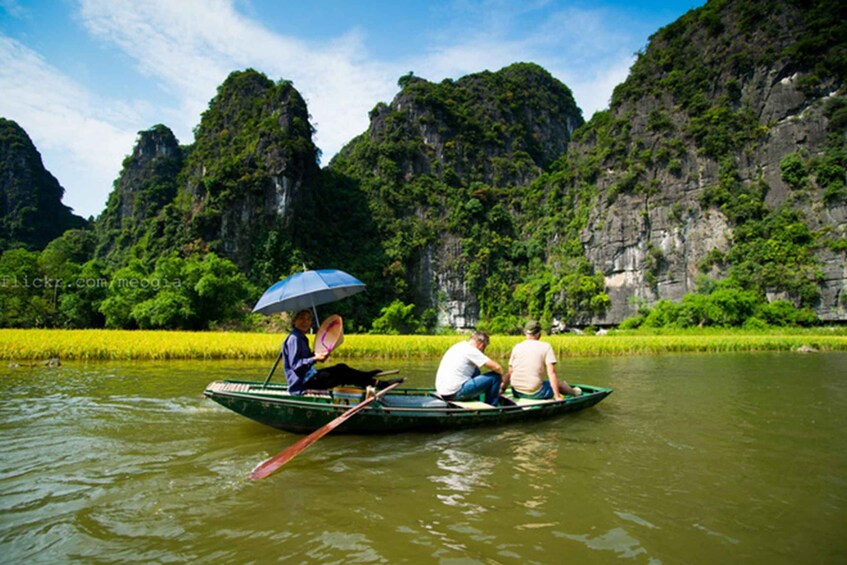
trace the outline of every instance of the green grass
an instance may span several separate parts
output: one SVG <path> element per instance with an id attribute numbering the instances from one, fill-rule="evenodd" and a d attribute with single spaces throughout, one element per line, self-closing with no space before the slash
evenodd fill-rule
<path id="1" fill-rule="evenodd" d="M 154 360 L 177 359 L 259 359 L 276 357 L 285 335 L 279 334 L 225 332 L 187 332 L 100 330 L 0 330 L 0 359 L 11 361 L 38 361 L 57 357 L 63 360 Z M 822 351 L 847 351 L 847 332 L 842 329 L 823 329 L 811 330 L 776 330 L 764 332 L 747 332 L 736 330 L 679 331 L 674 333 L 613 332 L 604 336 L 586 336 L 566 335 L 544 336 L 554 347 L 558 357 L 618 356 L 694 352 L 726 352 L 791 351 L 806 347 Z M 413 336 L 345 335 L 343 344 L 332 356 L 336 359 L 349 358 L 438 359 L 449 346 L 465 338 L 459 335 L 443 336 Z M 505 363 L 513 345 L 524 338 L 518 336 L 493 336 L 486 354 Z"/>

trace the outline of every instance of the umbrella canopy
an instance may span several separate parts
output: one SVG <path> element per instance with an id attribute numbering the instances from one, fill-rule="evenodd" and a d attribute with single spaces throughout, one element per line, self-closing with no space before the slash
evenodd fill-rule
<path id="1" fill-rule="evenodd" d="M 365 290 L 365 284 L 346 272 L 334 269 L 323 269 L 321 270 L 312 270 L 294 274 L 268 288 L 253 308 L 253 312 L 269 314 L 285 311 L 297 311 L 336 301 Z"/>

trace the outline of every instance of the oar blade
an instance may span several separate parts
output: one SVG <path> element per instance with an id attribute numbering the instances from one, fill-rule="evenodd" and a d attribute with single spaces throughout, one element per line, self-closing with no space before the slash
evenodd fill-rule
<path id="1" fill-rule="evenodd" d="M 336 418 L 284 450 L 275 456 L 259 464 L 250 474 L 250 479 L 263 479 L 276 471 L 317 441 L 388 392 L 402 383 L 401 380 L 390 385 L 341 414 Z"/>
<path id="2" fill-rule="evenodd" d="M 329 429 L 319 436 L 310 435 L 297 442 L 277 455 L 263 462 L 254 469 L 250 475 L 250 479 L 261 479 L 265 478 L 277 470 L 310 446 L 313 443 L 328 433 Z"/>

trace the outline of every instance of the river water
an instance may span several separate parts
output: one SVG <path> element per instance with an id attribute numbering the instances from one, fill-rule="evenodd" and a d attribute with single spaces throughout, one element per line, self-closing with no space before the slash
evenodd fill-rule
<path id="1" fill-rule="evenodd" d="M 220 378 L 263 379 L 272 362 L 69 363 L 57 368 L 0 368 L 0 563 L 168 563 L 542 563 L 847 563 L 847 353 L 765 353 L 656 356 L 563 360 L 559 372 L 571 382 L 613 387 L 616 392 L 592 409 L 537 424 L 437 434 L 413 433 L 385 437 L 329 435 L 263 482 L 246 479 L 253 466 L 302 437 L 269 429 L 234 414 L 201 396 L 205 383 Z M 437 362 L 398 362 L 380 368 L 399 368 L 413 386 L 429 386 Z M 374 368 L 372 361 L 351 361 L 353 365 Z"/>

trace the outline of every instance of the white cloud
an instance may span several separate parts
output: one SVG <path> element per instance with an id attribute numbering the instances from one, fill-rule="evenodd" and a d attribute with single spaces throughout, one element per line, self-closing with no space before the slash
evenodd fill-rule
<path id="1" fill-rule="evenodd" d="M 517 6 L 509 2 L 466 1 L 448 6 L 457 18 L 446 28 L 437 29 L 403 51 L 421 53 L 413 57 L 377 59 L 368 50 L 369 36 L 361 29 L 348 29 L 331 41 L 316 42 L 275 34 L 261 20 L 247 18 L 236 10 L 238 0 L 79 0 L 78 21 L 93 38 L 129 57 L 141 78 L 162 92 L 165 102 L 114 101 L 96 96 L 98 84 L 81 85 L 43 60 L 38 54 L 12 39 L 0 38 L 0 113 L 19 122 L 31 134 L 47 165 L 67 189 L 66 202 L 85 215 L 100 213 L 124 156 L 130 152 L 137 132 L 162 122 L 171 128 L 182 143 L 192 143 L 194 130 L 221 82 L 233 71 L 253 67 L 275 80 L 290 79 L 307 101 L 317 132 L 315 141 L 324 153 L 324 163 L 348 141 L 368 128 L 368 112 L 378 101 L 389 101 L 397 91 L 396 79 L 409 71 L 435 82 L 487 69 L 496 70 L 517 61 L 537 62 L 570 87 L 586 118 L 607 106 L 613 88 L 626 78 L 639 32 L 636 25 L 601 10 L 562 8 L 545 1 Z"/>
<path id="2" fill-rule="evenodd" d="M 114 178 L 118 174 L 123 157 L 130 151 L 136 130 L 129 126 L 135 113 L 131 106 L 96 99 L 84 88 L 45 62 L 39 55 L 12 39 L 0 35 L 0 91 L 4 92 L 0 100 L 0 115 L 13 120 L 27 132 L 41 154 L 46 167 L 66 189 L 65 203 L 84 215 L 96 214 L 102 209 Z"/>
<path id="3" fill-rule="evenodd" d="M 199 121 L 201 112 L 206 109 L 217 88 L 231 71 L 252 67 L 265 73 L 273 80 L 290 79 L 307 101 L 318 130 L 316 141 L 327 156 L 334 154 L 344 144 L 367 127 L 367 112 L 379 99 L 391 93 L 396 76 L 392 70 L 367 60 L 361 37 L 353 32 L 327 45 L 316 46 L 303 41 L 275 35 L 258 23 L 247 19 L 235 12 L 230 2 L 221 0 L 210 2 L 160 0 L 152 2 L 101 0 L 85 0 L 82 5 L 83 22 L 94 35 L 116 45 L 135 60 L 141 72 L 157 81 L 178 99 L 182 118 L 177 126 L 171 125 L 180 139 L 190 143 L 187 134 Z"/>
<path id="4" fill-rule="evenodd" d="M 622 59 L 613 64 L 593 70 L 592 74 L 575 74 L 568 70 L 559 70 L 551 68 L 547 69 L 570 87 L 586 121 L 596 112 L 608 108 L 611 96 L 615 87 L 624 81 L 629 74 L 629 70 L 635 59 L 633 55 Z"/>
<path id="5" fill-rule="evenodd" d="M 595 112 L 607 108 L 613 89 L 627 77 L 637 47 L 632 47 L 637 40 L 627 26 L 627 22 L 619 21 L 606 10 L 567 8 L 544 14 L 535 26 L 523 26 L 517 34 L 512 28 L 493 24 L 472 29 L 461 35 L 442 35 L 441 43 L 424 56 L 417 59 L 412 67 L 421 76 L 437 82 L 445 77 L 456 78 L 486 69 L 493 71 L 515 62 L 537 62 L 570 88 L 586 120 Z M 487 15 L 479 17 L 487 23 L 509 21 L 534 10 L 547 11 L 549 4 L 539 3 L 532 7 L 495 3 L 483 3 Z"/>

